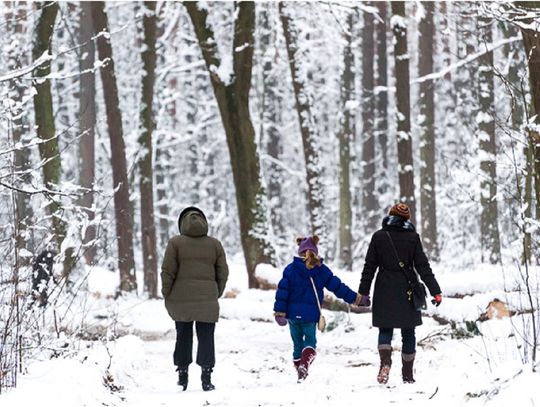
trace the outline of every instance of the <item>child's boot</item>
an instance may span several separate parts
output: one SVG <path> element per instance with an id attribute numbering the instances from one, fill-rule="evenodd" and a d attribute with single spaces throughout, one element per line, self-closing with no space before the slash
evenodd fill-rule
<path id="1" fill-rule="evenodd" d="M 380 358 L 380 368 L 378 373 L 377 378 L 378 383 L 382 384 L 386 384 L 389 378 L 389 374 L 392 362 L 391 356 L 392 352 L 392 348 L 391 345 L 386 344 L 382 344 L 378 347 Z"/>
<path id="2" fill-rule="evenodd" d="M 298 380 L 301 381 L 306 379 L 308 375 L 308 371 L 310 366 L 313 362 L 316 356 L 316 350 L 310 347 L 307 347 L 303 349 L 298 370 Z"/>
<path id="3" fill-rule="evenodd" d="M 298 380 L 300 380 L 300 376 L 299 369 L 301 363 L 301 359 L 294 359 L 293 362 L 295 369 L 298 375 Z"/>
<path id="4" fill-rule="evenodd" d="M 213 371 L 213 367 L 202 367 L 202 372 L 201 376 L 202 386 L 203 391 L 211 391 L 215 389 L 215 387 L 211 382 L 211 375 Z"/>
<path id="5" fill-rule="evenodd" d="M 178 382 L 177 384 L 183 388 L 183 391 L 185 391 L 187 387 L 188 383 L 188 366 L 179 366 L 177 367 L 178 375 Z"/>
<path id="6" fill-rule="evenodd" d="M 402 374 L 403 382 L 406 383 L 413 383 L 415 382 L 413 372 L 415 353 L 410 354 L 406 354 L 402 353 Z"/>

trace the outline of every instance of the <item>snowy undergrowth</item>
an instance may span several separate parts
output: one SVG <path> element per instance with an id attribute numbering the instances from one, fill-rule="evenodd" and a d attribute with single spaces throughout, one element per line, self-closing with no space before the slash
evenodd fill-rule
<path id="1" fill-rule="evenodd" d="M 222 318 L 216 328 L 217 363 L 214 378 L 217 390 L 211 393 L 202 393 L 197 365 L 191 365 L 188 392 L 179 392 L 172 362 L 174 343 L 174 325 L 166 313 L 162 301 L 150 301 L 130 295 L 116 300 L 109 296 L 114 292 L 116 281 L 108 278 L 104 269 L 91 270 L 86 291 L 77 296 L 78 303 L 65 313 L 66 330 L 40 353 L 36 353 L 28 363 L 16 389 L 0 396 L 1 406 L 31 405 L 78 406 L 153 406 L 182 404 L 192 406 L 214 405 L 219 406 L 339 405 L 354 403 L 429 405 L 435 402 L 447 404 L 505 406 L 518 402 L 523 406 L 535 405 L 534 385 L 538 380 L 538 373 L 531 373 L 532 367 L 522 362 L 521 340 L 515 328 L 523 325 L 523 315 L 478 323 L 479 335 L 468 332 L 462 337 L 449 325 L 441 325 L 429 316 L 417 330 L 418 350 L 416 368 L 417 384 L 404 386 L 400 381 L 399 335 L 394 336 L 394 366 L 388 386 L 378 385 L 375 380 L 378 362 L 376 350 L 377 330 L 371 327 L 371 315 L 324 311 L 332 330 L 318 335 L 318 356 L 307 382 L 297 385 L 291 363 L 291 345 L 288 330 L 277 326 L 272 319 L 273 291 L 248 290 L 243 265 L 234 258 L 227 290 L 235 295 L 220 300 Z M 500 270 L 490 266 L 458 271 L 437 266 L 437 276 L 445 293 L 457 298 L 445 298 L 441 308 L 430 307 L 427 312 L 453 321 L 464 329 L 463 321 L 475 321 L 493 297 L 504 299 L 519 295 L 515 292 L 507 294 L 508 286 L 500 277 Z M 282 271 L 263 267 L 258 270 L 259 275 L 272 282 L 279 280 Z M 353 288 L 357 287 L 361 273 L 335 272 Z"/>

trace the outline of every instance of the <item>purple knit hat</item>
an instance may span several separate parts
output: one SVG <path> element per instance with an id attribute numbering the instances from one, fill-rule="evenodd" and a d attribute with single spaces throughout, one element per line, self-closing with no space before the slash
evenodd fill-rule
<path id="1" fill-rule="evenodd" d="M 314 236 L 312 237 L 299 238 L 298 237 L 297 242 L 299 246 L 298 250 L 298 254 L 301 256 L 308 250 L 312 251 L 313 252 L 317 255 L 318 255 L 318 251 L 317 244 L 319 240 L 318 236 Z"/>

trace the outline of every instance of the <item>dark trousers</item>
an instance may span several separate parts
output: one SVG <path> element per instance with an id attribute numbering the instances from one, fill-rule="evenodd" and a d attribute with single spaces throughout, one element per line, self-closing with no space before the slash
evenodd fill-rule
<path id="1" fill-rule="evenodd" d="M 202 367 L 214 367 L 215 363 L 215 352 L 214 339 L 215 323 L 197 322 L 196 323 L 196 332 L 198 342 L 196 363 Z M 189 322 L 183 322 L 175 321 L 177 335 L 175 349 L 173 357 L 175 366 L 186 367 L 192 363 L 193 331 L 193 321 Z"/>
<path id="2" fill-rule="evenodd" d="M 415 328 L 405 328 L 401 329 L 402 339 L 402 353 L 407 354 L 411 354 L 415 353 L 416 342 L 415 333 Z M 378 345 L 385 344 L 390 345 L 392 340 L 393 334 L 393 328 L 379 328 Z"/>

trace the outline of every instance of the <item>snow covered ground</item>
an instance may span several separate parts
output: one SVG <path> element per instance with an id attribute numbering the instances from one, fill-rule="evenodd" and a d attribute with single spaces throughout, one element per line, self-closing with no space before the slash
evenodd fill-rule
<path id="1" fill-rule="evenodd" d="M 151 301 L 130 297 L 115 301 L 103 295 L 115 287 L 106 288 L 106 270 L 95 269 L 88 280 L 90 291 L 100 290 L 85 298 L 84 327 L 90 333 L 104 327 L 107 336 L 120 336 L 114 340 L 74 340 L 61 336 L 49 345 L 49 349 L 69 348 L 58 357 L 51 358 L 51 351 L 35 355 L 20 377 L 18 387 L 0 396 L 0 407 L 31 405 L 62 407 L 85 406 L 266 406 L 421 405 L 507 406 L 518 403 L 520 407 L 540 405 L 540 398 L 536 387 L 540 381 L 540 375 L 522 363 L 515 329 L 525 320 L 520 316 L 477 324 L 483 334 L 464 339 L 455 337 L 457 331 L 428 317 L 417 331 L 418 346 L 416 369 L 417 384 L 403 385 L 400 375 L 399 334 L 394 337 L 394 364 L 387 387 L 376 383 L 378 360 L 376 349 L 377 330 L 371 327 L 371 315 L 324 311 L 331 330 L 318 335 L 318 355 L 307 381 L 298 385 L 291 362 L 292 347 L 288 330 L 275 324 L 272 317 L 273 291 L 247 290 L 244 268 L 240 262 L 233 262 L 227 291 L 236 290 L 237 296 L 220 300 L 222 318 L 216 328 L 217 363 L 213 379 L 217 389 L 213 392 L 202 392 L 200 384 L 200 368 L 192 364 L 188 391 L 180 392 L 171 358 L 174 345 L 174 326 L 160 301 Z M 445 298 L 441 308 L 430 307 L 429 312 L 454 321 L 475 320 L 490 300 L 496 297 L 506 300 L 505 288 L 509 289 L 493 267 L 480 267 L 476 270 L 441 270 L 437 275 L 446 294 L 471 294 L 462 298 Z M 357 273 L 338 273 L 353 289 L 357 287 L 361 275 Z M 280 271 L 265 269 L 258 272 L 269 280 L 279 279 Z"/>

